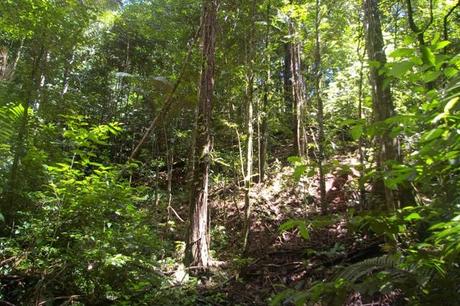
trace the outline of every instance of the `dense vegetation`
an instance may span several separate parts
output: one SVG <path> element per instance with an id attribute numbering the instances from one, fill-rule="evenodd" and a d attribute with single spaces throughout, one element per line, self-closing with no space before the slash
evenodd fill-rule
<path id="1" fill-rule="evenodd" d="M 0 305 L 381 305 L 458 305 L 460 296 L 460 2 L 456 0 L 245 0 L 0 0 Z"/>

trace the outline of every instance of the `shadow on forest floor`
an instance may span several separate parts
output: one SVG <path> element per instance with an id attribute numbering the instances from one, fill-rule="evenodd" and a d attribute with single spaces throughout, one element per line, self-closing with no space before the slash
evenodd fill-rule
<path id="1" fill-rule="evenodd" d="M 252 188 L 251 197 L 254 204 L 247 257 L 241 257 L 244 208 L 244 191 L 234 186 L 225 186 L 211 193 L 212 223 L 224 228 L 227 234 L 227 245 L 219 253 L 224 260 L 239 258 L 240 263 L 229 264 L 234 270 L 229 271 L 229 280 L 214 287 L 205 287 L 202 291 L 202 295 L 211 295 L 215 292 L 224 293 L 226 301 L 223 305 L 267 305 L 268 298 L 287 288 L 304 289 L 309 288 L 314 281 L 331 279 L 336 271 L 332 268 L 338 264 L 350 263 L 381 254 L 381 240 L 358 235 L 349 231 L 347 224 L 347 209 L 355 207 L 358 203 L 356 193 L 357 171 L 342 172 L 338 170 L 327 176 L 327 187 L 328 213 L 321 215 L 319 210 L 318 177 L 303 178 L 298 182 L 294 180 L 292 167 L 284 166 L 278 161 L 271 166 L 271 174 L 263 184 L 257 184 Z M 301 238 L 297 229 L 281 232 L 278 227 L 289 219 L 306 220 L 309 225 L 309 240 Z M 345 305 L 362 305 L 361 297 L 353 293 Z M 352 168 L 355 161 L 343 158 L 339 163 Z M 386 305 L 383 301 L 373 305 Z M 381 301 L 386 297 L 377 297 Z"/>

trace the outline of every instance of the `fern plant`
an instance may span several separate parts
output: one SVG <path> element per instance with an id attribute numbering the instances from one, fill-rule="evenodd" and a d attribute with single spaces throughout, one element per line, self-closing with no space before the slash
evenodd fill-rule
<path id="1" fill-rule="evenodd" d="M 21 104 L 17 105 L 11 105 L 0 107 L 0 192 L 2 192 L 1 187 L 4 186 L 4 180 L 8 172 L 8 170 L 12 161 L 12 143 L 16 134 L 18 124 L 23 115 L 24 109 Z"/>

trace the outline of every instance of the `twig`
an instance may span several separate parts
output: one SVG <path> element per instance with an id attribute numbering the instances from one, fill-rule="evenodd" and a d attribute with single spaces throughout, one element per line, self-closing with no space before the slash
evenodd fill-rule
<path id="1" fill-rule="evenodd" d="M 0 267 L 2 267 L 12 261 L 16 260 L 17 258 L 18 257 L 14 256 L 12 257 L 11 257 L 0 262 Z"/>
<path id="2" fill-rule="evenodd" d="M 183 218 L 181 218 L 181 217 L 172 206 L 168 206 L 168 207 L 174 214 L 179 220 L 179 221 L 184 222 L 185 222 Z"/>

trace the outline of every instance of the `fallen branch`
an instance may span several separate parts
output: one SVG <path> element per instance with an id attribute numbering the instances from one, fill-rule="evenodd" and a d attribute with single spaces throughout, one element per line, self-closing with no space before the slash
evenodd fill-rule
<path id="1" fill-rule="evenodd" d="M 11 257 L 0 262 L 0 267 L 2 267 L 12 261 L 14 261 L 18 258 L 16 256 L 12 256 L 14 257 Z"/>

